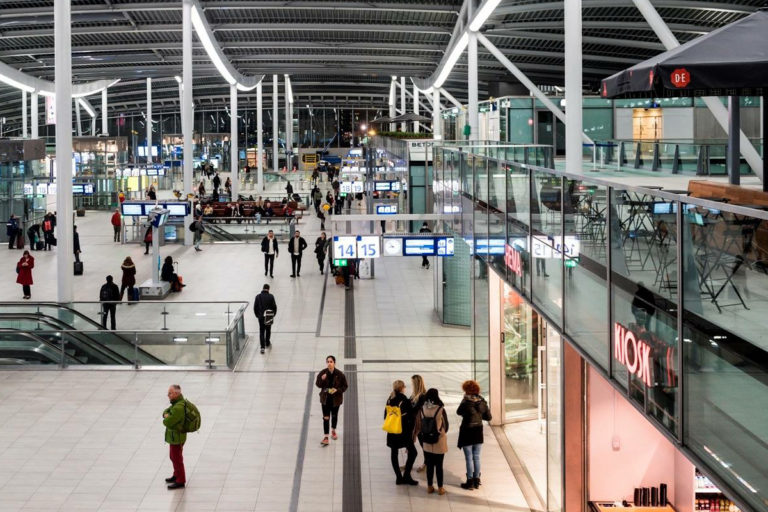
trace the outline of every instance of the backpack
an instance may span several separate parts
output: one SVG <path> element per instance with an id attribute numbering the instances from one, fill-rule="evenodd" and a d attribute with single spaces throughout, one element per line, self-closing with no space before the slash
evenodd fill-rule
<path id="1" fill-rule="evenodd" d="M 196 232 L 197 230 L 197 221 L 193 222 L 189 225 L 189 230 L 192 232 Z"/>
<path id="2" fill-rule="evenodd" d="M 437 418 L 439 414 L 441 414 L 442 407 L 438 407 L 438 410 L 433 417 L 425 416 L 422 410 L 421 415 L 421 427 L 419 437 L 422 442 L 428 444 L 434 444 L 438 442 L 440 437 L 440 432 L 437 425 Z"/>
<path id="3" fill-rule="evenodd" d="M 186 399 L 184 399 L 184 421 L 182 425 L 182 432 L 187 433 L 195 432 L 199 430 L 201 425 L 201 415 L 198 408 L 192 403 Z"/>
<path id="4" fill-rule="evenodd" d="M 399 405 L 385 405 L 386 413 L 384 422 L 382 426 L 383 430 L 390 434 L 401 434 L 403 430 L 402 427 L 402 413 Z"/>
<path id="5" fill-rule="evenodd" d="M 481 398 L 479 401 L 470 403 L 472 410 L 467 427 L 482 427 L 483 423 L 483 420 L 488 421 L 492 419 L 490 411 L 485 400 Z"/>
<path id="6" fill-rule="evenodd" d="M 100 296 L 99 294 L 100 301 L 111 301 L 112 299 L 109 288 L 106 284 L 101 287 L 100 292 Z"/>

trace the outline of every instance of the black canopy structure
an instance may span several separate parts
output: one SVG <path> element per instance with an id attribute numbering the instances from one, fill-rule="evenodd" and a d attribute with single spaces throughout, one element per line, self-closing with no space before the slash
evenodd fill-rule
<path id="1" fill-rule="evenodd" d="M 744 18 L 631 67 L 602 80 L 601 96 L 608 98 L 624 97 L 717 96 L 742 96 L 763 95 L 768 89 L 768 10 L 763 9 Z"/>
<path id="2" fill-rule="evenodd" d="M 369 123 L 372 124 L 377 124 L 388 123 L 392 122 L 392 118 L 385 116 L 373 120 Z"/>
<path id="3" fill-rule="evenodd" d="M 406 113 L 391 119 L 391 122 L 395 123 L 402 122 L 432 122 L 432 118 L 431 118 L 417 114 L 410 112 L 412 113 Z"/>

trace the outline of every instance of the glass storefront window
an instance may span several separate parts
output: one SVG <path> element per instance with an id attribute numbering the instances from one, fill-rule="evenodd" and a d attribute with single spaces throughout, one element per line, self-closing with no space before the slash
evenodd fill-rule
<path id="1" fill-rule="evenodd" d="M 562 339 L 560 333 L 547 324 L 546 347 L 546 408 L 547 430 L 547 511 L 552 512 L 560 512 L 562 508 L 562 474 L 563 470 L 562 463 L 562 416 L 561 412 L 562 402 L 562 366 L 561 362 L 562 352 Z"/>
<path id="2" fill-rule="evenodd" d="M 562 220 L 561 209 L 563 187 L 561 178 L 542 171 L 533 171 L 531 182 L 531 255 L 533 260 L 531 272 L 532 276 L 532 293 L 534 303 L 555 322 L 562 324 L 562 268 L 563 264 L 562 253 L 558 246 L 562 237 Z"/>

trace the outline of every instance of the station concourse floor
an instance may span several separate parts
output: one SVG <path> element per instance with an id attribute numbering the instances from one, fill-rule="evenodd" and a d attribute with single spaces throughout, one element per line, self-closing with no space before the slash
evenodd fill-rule
<path id="1" fill-rule="evenodd" d="M 433 313 L 432 272 L 420 269 L 420 258 L 390 258 L 377 260 L 375 280 L 357 280 L 351 293 L 320 274 L 311 250 L 320 227 L 310 215 L 299 227 L 311 248 L 304 258 L 301 278 L 290 279 L 290 260 L 285 243 L 275 265 L 275 279 L 268 279 L 278 304 L 272 350 L 259 354 L 257 322 L 250 312 L 245 319 L 250 342 L 236 371 L 76 371 L 0 371 L 0 512 L 23 510 L 50 511 L 346 511 L 525 511 L 530 510 L 491 429 L 486 426 L 482 463 L 482 488 L 469 492 L 458 487 L 464 478 L 464 457 L 456 445 L 459 421 L 455 412 L 462 395 L 459 384 L 471 376 L 469 330 L 442 326 Z M 410 394 L 410 375 L 423 374 L 428 387 L 438 387 L 450 417 L 449 450 L 445 460 L 446 496 L 426 495 L 425 473 L 413 473 L 420 486 L 396 486 L 381 425 L 384 404 L 394 379 L 405 380 Z M 204 244 L 201 252 L 176 244 L 162 249 L 179 261 L 187 288 L 172 300 L 252 300 L 264 282 L 263 260 L 257 244 Z M 78 221 L 86 275 L 75 278 L 75 300 L 95 300 L 108 272 L 119 282 L 121 261 L 130 254 L 137 264 L 139 283 L 149 276 L 149 256 L 143 256 L 143 246 L 113 244 L 108 212 L 89 212 Z M 185 490 L 168 491 L 163 479 L 172 473 L 161 417 L 170 383 L 177 383 L 202 412 L 202 431 L 189 436 L 184 452 L 188 482 Z M 351 364 L 357 371 L 346 373 L 356 388 L 347 392 L 339 417 L 339 440 L 321 448 L 322 416 L 314 378 L 328 354 L 335 354 L 340 370 Z M 55 252 L 35 252 L 33 300 L 56 300 Z M 20 301 L 21 287 L 15 284 L 15 264 L 22 252 L 1 247 L 0 252 L 0 301 Z M 350 300 L 353 304 L 354 323 L 345 318 Z M 359 433 L 359 442 L 345 445 L 354 432 Z M 127 320 L 118 317 L 118 328 L 128 329 Z"/>

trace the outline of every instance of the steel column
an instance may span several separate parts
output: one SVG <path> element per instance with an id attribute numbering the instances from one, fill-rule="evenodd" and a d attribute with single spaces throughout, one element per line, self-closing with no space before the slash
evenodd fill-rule
<path id="1" fill-rule="evenodd" d="M 188 194 L 194 195 L 193 170 L 193 72 L 192 27 L 191 16 L 192 0 L 183 0 L 183 27 L 182 38 L 183 56 L 182 95 L 181 114 L 183 139 L 183 190 Z M 184 245 L 190 247 L 193 243 L 193 238 L 188 228 L 193 221 L 193 217 L 189 215 L 185 217 L 184 227 Z"/>
<path id="2" fill-rule="evenodd" d="M 727 158 L 727 168 L 729 184 L 736 185 L 740 185 L 740 142 L 739 138 L 740 128 L 740 98 L 737 96 L 728 96 L 728 135 Z"/>
<path id="3" fill-rule="evenodd" d="M 468 76 L 468 94 L 467 117 L 467 123 L 470 128 L 470 132 L 468 140 L 479 140 L 479 124 L 478 101 L 478 70 L 477 33 L 469 30 L 469 40 L 467 50 L 468 66 L 467 70 Z"/>
<path id="4" fill-rule="evenodd" d="M 278 143 L 279 130 L 278 123 L 278 75 L 273 75 L 273 113 L 272 117 L 273 125 L 273 171 L 279 171 L 279 156 L 278 152 L 279 148 Z"/>
<path id="5" fill-rule="evenodd" d="M 151 147 L 152 149 L 152 79 L 148 77 L 146 80 L 146 95 L 147 99 L 146 126 L 147 130 L 146 139 L 146 147 L 147 163 L 152 163 L 153 161 Z M 148 183 L 151 183 L 148 178 Z"/>
<path id="6" fill-rule="evenodd" d="M 284 117 L 285 119 L 285 126 L 284 139 L 286 159 L 285 165 L 287 170 L 290 171 L 292 166 L 292 159 L 290 156 L 291 149 L 290 130 L 291 126 L 290 117 L 290 107 L 291 99 L 289 96 L 290 85 L 289 87 L 289 78 L 286 74 L 285 79 L 284 91 L 285 107 Z"/>
<path id="7" fill-rule="evenodd" d="M 231 201 L 237 201 L 239 190 L 239 166 L 238 143 L 238 106 L 237 89 L 235 85 L 230 85 L 230 146 L 230 176 L 232 184 Z"/>
<path id="8" fill-rule="evenodd" d="M 101 125 L 102 123 L 101 132 L 102 135 L 108 135 L 108 115 L 107 92 L 106 88 L 101 91 Z"/>
<path id="9" fill-rule="evenodd" d="M 73 245 L 72 241 L 73 231 L 73 207 L 72 186 L 73 172 L 72 111 L 71 34 L 71 0 L 62 0 L 54 3 L 55 90 L 56 118 L 56 135 L 57 183 L 56 205 L 58 221 L 56 229 L 58 241 L 56 254 L 57 264 L 57 300 L 62 303 L 73 302 Z"/>
<path id="10" fill-rule="evenodd" d="M 413 86 L 413 113 L 417 115 L 419 114 L 419 90 L 415 84 Z M 420 124 L 417 120 L 414 123 L 414 132 L 419 133 L 420 131 Z"/>
<path id="11" fill-rule="evenodd" d="M 395 117 L 396 115 L 395 109 L 396 101 L 397 87 L 396 83 L 397 77 L 392 75 L 392 79 L 390 85 L 389 108 L 389 115 L 390 119 Z M 389 131 L 395 131 L 396 127 L 394 123 L 389 123 Z"/>
<path id="12" fill-rule="evenodd" d="M 443 136 L 442 131 L 442 123 L 440 103 L 441 102 L 440 95 L 440 88 L 433 88 L 433 138 L 436 140 L 441 140 Z"/>
<path id="13" fill-rule="evenodd" d="M 400 103 L 401 115 L 404 115 L 406 112 L 406 91 L 405 93 L 406 87 L 406 80 L 405 76 L 400 76 L 400 82 L 401 94 Z M 400 130 L 403 132 L 407 131 L 407 122 L 401 122 L 400 126 Z"/>
<path id="14" fill-rule="evenodd" d="M 38 92 L 32 92 L 30 96 L 31 105 L 30 114 L 30 128 L 31 138 L 38 138 L 38 125 L 39 121 L 38 118 Z"/>
<path id="15" fill-rule="evenodd" d="M 257 190 L 263 190 L 263 159 L 264 155 L 263 140 L 263 130 L 262 126 L 263 120 L 263 80 L 257 84 Z"/>
<path id="16" fill-rule="evenodd" d="M 564 3 L 565 33 L 565 90 L 566 112 L 566 170 L 570 172 L 580 172 L 582 168 L 582 138 L 583 134 L 582 103 L 582 9 L 581 0 L 569 0 Z"/>
<path id="17" fill-rule="evenodd" d="M 77 99 L 73 99 L 74 106 L 76 117 L 76 132 L 78 137 L 82 136 L 81 114 L 79 101 Z"/>
<path id="18" fill-rule="evenodd" d="M 27 95 L 26 91 L 21 90 L 22 98 L 22 137 L 26 138 L 28 135 L 28 120 Z"/>

